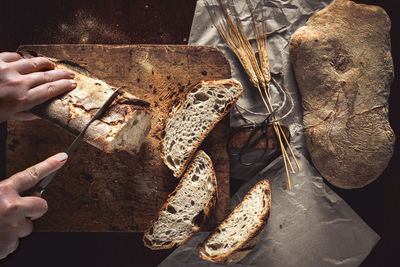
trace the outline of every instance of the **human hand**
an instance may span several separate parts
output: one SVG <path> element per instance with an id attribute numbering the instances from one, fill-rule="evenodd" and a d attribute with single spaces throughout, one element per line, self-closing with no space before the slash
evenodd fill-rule
<path id="1" fill-rule="evenodd" d="M 54 63 L 43 57 L 36 57 L 28 59 L 24 59 L 17 53 L 4 52 L 0 54 L 0 122 L 10 119 L 19 120 L 30 120 L 36 117 L 28 111 L 33 107 L 76 87 L 76 83 L 73 79 L 75 74 L 69 71 L 60 69 L 54 70 Z"/>
<path id="2" fill-rule="evenodd" d="M 32 221 L 40 217 L 46 213 L 48 207 L 46 201 L 40 197 L 32 196 L 22 196 L 23 193 L 29 190 L 49 174 L 60 168 L 66 161 L 68 157 L 66 153 L 59 153 L 49 158 L 42 162 L 12 176 L 0 182 L 0 259 L 4 258 L 9 254 L 15 251 L 19 243 L 19 238 L 25 237 L 31 233 L 33 228 Z"/>

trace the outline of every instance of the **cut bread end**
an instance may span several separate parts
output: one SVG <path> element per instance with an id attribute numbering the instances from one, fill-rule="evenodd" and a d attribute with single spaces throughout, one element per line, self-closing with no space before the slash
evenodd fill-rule
<path id="1" fill-rule="evenodd" d="M 171 113 L 165 128 L 165 135 L 162 144 L 162 156 L 165 163 L 173 172 L 174 176 L 178 178 L 182 176 L 191 158 L 199 146 L 208 134 L 213 128 L 230 110 L 242 94 L 243 90 L 241 84 L 231 79 L 211 81 L 203 81 L 193 87 L 187 95 L 183 102 L 175 109 Z"/>
<path id="2" fill-rule="evenodd" d="M 150 130 L 151 120 L 151 116 L 149 110 L 138 110 L 133 114 L 136 116 L 131 116 L 122 126 L 120 130 L 115 134 L 112 132 L 107 136 L 106 140 L 109 141 L 103 150 L 109 153 L 119 151 L 126 151 L 131 154 L 135 154 L 138 153 L 143 143 L 145 138 Z"/>
<path id="3" fill-rule="evenodd" d="M 224 264 L 237 262 L 244 258 L 258 242 L 261 236 L 269 216 L 271 195 L 269 183 L 267 180 L 262 180 L 255 185 L 245 196 L 242 201 L 220 225 L 197 247 L 200 257 L 206 260 Z"/>
<path id="4" fill-rule="evenodd" d="M 144 234 L 143 239 L 144 245 L 153 250 L 168 249 L 182 244 L 199 231 L 204 221 L 208 218 L 212 211 L 217 197 L 217 182 L 211 159 L 208 156 L 204 151 L 199 150 L 196 154 L 187 171 L 174 191 L 172 192 L 160 211 L 158 217 Z"/>

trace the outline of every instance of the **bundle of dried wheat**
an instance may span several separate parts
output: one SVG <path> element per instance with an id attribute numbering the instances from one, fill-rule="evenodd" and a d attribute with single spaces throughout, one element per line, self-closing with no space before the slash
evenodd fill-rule
<path id="1" fill-rule="evenodd" d="M 271 79 L 267 46 L 267 29 L 266 20 L 263 12 L 261 12 L 262 18 L 261 23 L 257 23 L 254 14 L 254 9 L 250 1 L 246 0 L 247 6 L 250 12 L 252 20 L 252 24 L 256 43 L 257 53 L 253 48 L 247 36 L 242 23 L 232 3 L 229 6 L 229 11 L 226 3 L 221 0 L 217 0 L 217 4 L 212 4 L 206 0 L 206 6 L 212 20 L 221 35 L 240 61 L 253 86 L 257 89 L 267 111 L 273 118 L 272 123 L 276 135 L 279 140 L 284 162 L 287 178 L 289 190 L 291 190 L 291 184 L 289 168 L 293 174 L 295 171 L 289 157 L 289 153 L 293 159 L 299 171 L 301 168 L 294 154 L 289 142 L 284 133 L 280 122 L 283 118 L 289 115 L 293 108 L 293 101 L 289 94 L 292 106 L 286 114 L 278 118 L 272 104 L 270 87 Z M 279 110 L 285 106 L 287 94 L 276 82 L 278 90 L 284 97 L 282 104 L 278 109 Z M 286 144 L 289 152 L 285 148 L 284 141 Z M 218 8 L 211 8 L 215 6 Z"/>

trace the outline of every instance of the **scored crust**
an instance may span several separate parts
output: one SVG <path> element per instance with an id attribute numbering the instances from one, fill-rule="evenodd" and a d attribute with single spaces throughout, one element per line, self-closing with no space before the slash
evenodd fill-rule
<path id="1" fill-rule="evenodd" d="M 198 84 L 194 85 L 182 99 L 175 109 L 173 109 L 170 114 L 169 119 L 174 115 L 183 111 L 183 104 L 184 104 L 188 95 L 192 92 L 201 87 L 210 85 L 223 86 L 225 87 L 229 86 L 228 91 L 230 87 L 235 86 L 239 88 L 240 92 L 230 102 L 225 104 L 224 110 L 202 134 L 198 139 L 192 146 L 191 150 L 185 159 L 183 164 L 180 168 L 178 173 L 176 170 L 178 169 L 173 167 L 169 162 L 167 158 L 168 156 L 165 150 L 164 143 L 165 143 L 163 139 L 163 147 L 161 152 L 161 156 L 165 164 L 174 172 L 174 176 L 178 178 L 181 177 L 188 165 L 191 159 L 202 142 L 219 121 L 227 114 L 243 93 L 242 85 L 238 82 L 232 79 L 223 79 L 225 80 L 207 81 L 200 81 Z M 164 137 L 165 140 L 166 133 Z"/>
<path id="2" fill-rule="evenodd" d="M 243 199 L 228 216 L 202 243 L 197 246 L 197 249 L 201 258 L 205 260 L 217 262 L 223 264 L 228 263 L 234 263 L 239 261 L 247 255 L 250 251 L 258 242 L 261 237 L 268 220 L 270 212 L 270 203 L 271 195 L 270 186 L 268 180 L 265 179 L 260 181 L 250 189 Z M 263 213 L 259 216 L 260 222 L 244 240 L 234 249 L 226 253 L 215 256 L 209 256 L 205 255 L 205 247 L 207 243 L 213 236 L 218 235 L 221 231 L 221 229 L 224 225 L 239 208 L 241 208 L 245 200 L 249 198 L 252 193 L 260 184 L 264 184 L 266 187 L 263 191 L 267 196 L 268 200 L 267 205 Z"/>
<path id="3" fill-rule="evenodd" d="M 172 193 L 170 193 L 167 199 L 158 213 L 157 217 L 150 224 L 149 228 L 145 231 L 142 239 L 145 246 L 153 250 L 169 249 L 174 247 L 179 246 L 186 242 L 194 235 L 200 230 L 204 223 L 211 214 L 215 206 L 216 201 L 217 197 L 217 183 L 215 171 L 211 160 L 205 152 L 200 149 L 196 154 L 194 158 L 198 157 L 202 157 L 206 159 L 210 168 L 211 173 L 208 175 L 212 177 L 213 187 L 213 192 L 210 199 L 206 205 L 203 210 L 203 215 L 198 222 L 198 225 L 194 228 L 192 228 L 193 232 L 183 240 L 179 242 L 172 240 L 169 244 L 156 247 L 152 245 L 146 236 L 151 230 L 156 222 L 161 218 L 163 212 L 167 210 L 170 204 L 174 198 L 176 194 L 182 187 L 184 183 L 185 179 L 189 179 L 191 177 L 189 175 L 191 171 L 196 165 L 190 164 L 185 175 L 181 179 L 179 183 L 176 187 Z"/>

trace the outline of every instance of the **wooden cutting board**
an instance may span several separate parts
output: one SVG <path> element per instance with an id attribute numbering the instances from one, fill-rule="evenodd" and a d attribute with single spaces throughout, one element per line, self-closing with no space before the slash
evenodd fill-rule
<path id="1" fill-rule="evenodd" d="M 107 154 L 83 142 L 46 190 L 44 196 L 50 206 L 45 216 L 35 222 L 35 231 L 143 231 L 155 217 L 159 209 L 167 198 L 168 194 L 173 191 L 178 181 L 163 163 L 160 156 L 161 137 L 168 113 L 190 87 L 201 80 L 223 79 L 231 77 L 229 64 L 221 52 L 216 48 L 172 45 L 79 45 L 62 44 L 58 45 L 21 45 L 18 50 L 33 50 L 40 54 L 59 59 L 71 60 L 85 67 L 96 76 L 115 86 L 126 86 L 126 90 L 138 97 L 151 103 L 152 109 L 152 128 L 139 154 L 134 156 L 124 152 Z M 10 121 L 8 125 L 7 174 L 9 176 L 42 160 L 49 156 L 61 151 L 65 151 L 75 137 L 43 119 L 29 122 L 18 122 Z M 218 181 L 218 197 L 216 209 L 209 226 L 223 219 L 229 210 L 229 159 L 225 149 L 225 143 L 228 127 L 228 119 L 224 118 L 212 132 L 202 146 L 213 161 Z"/>

